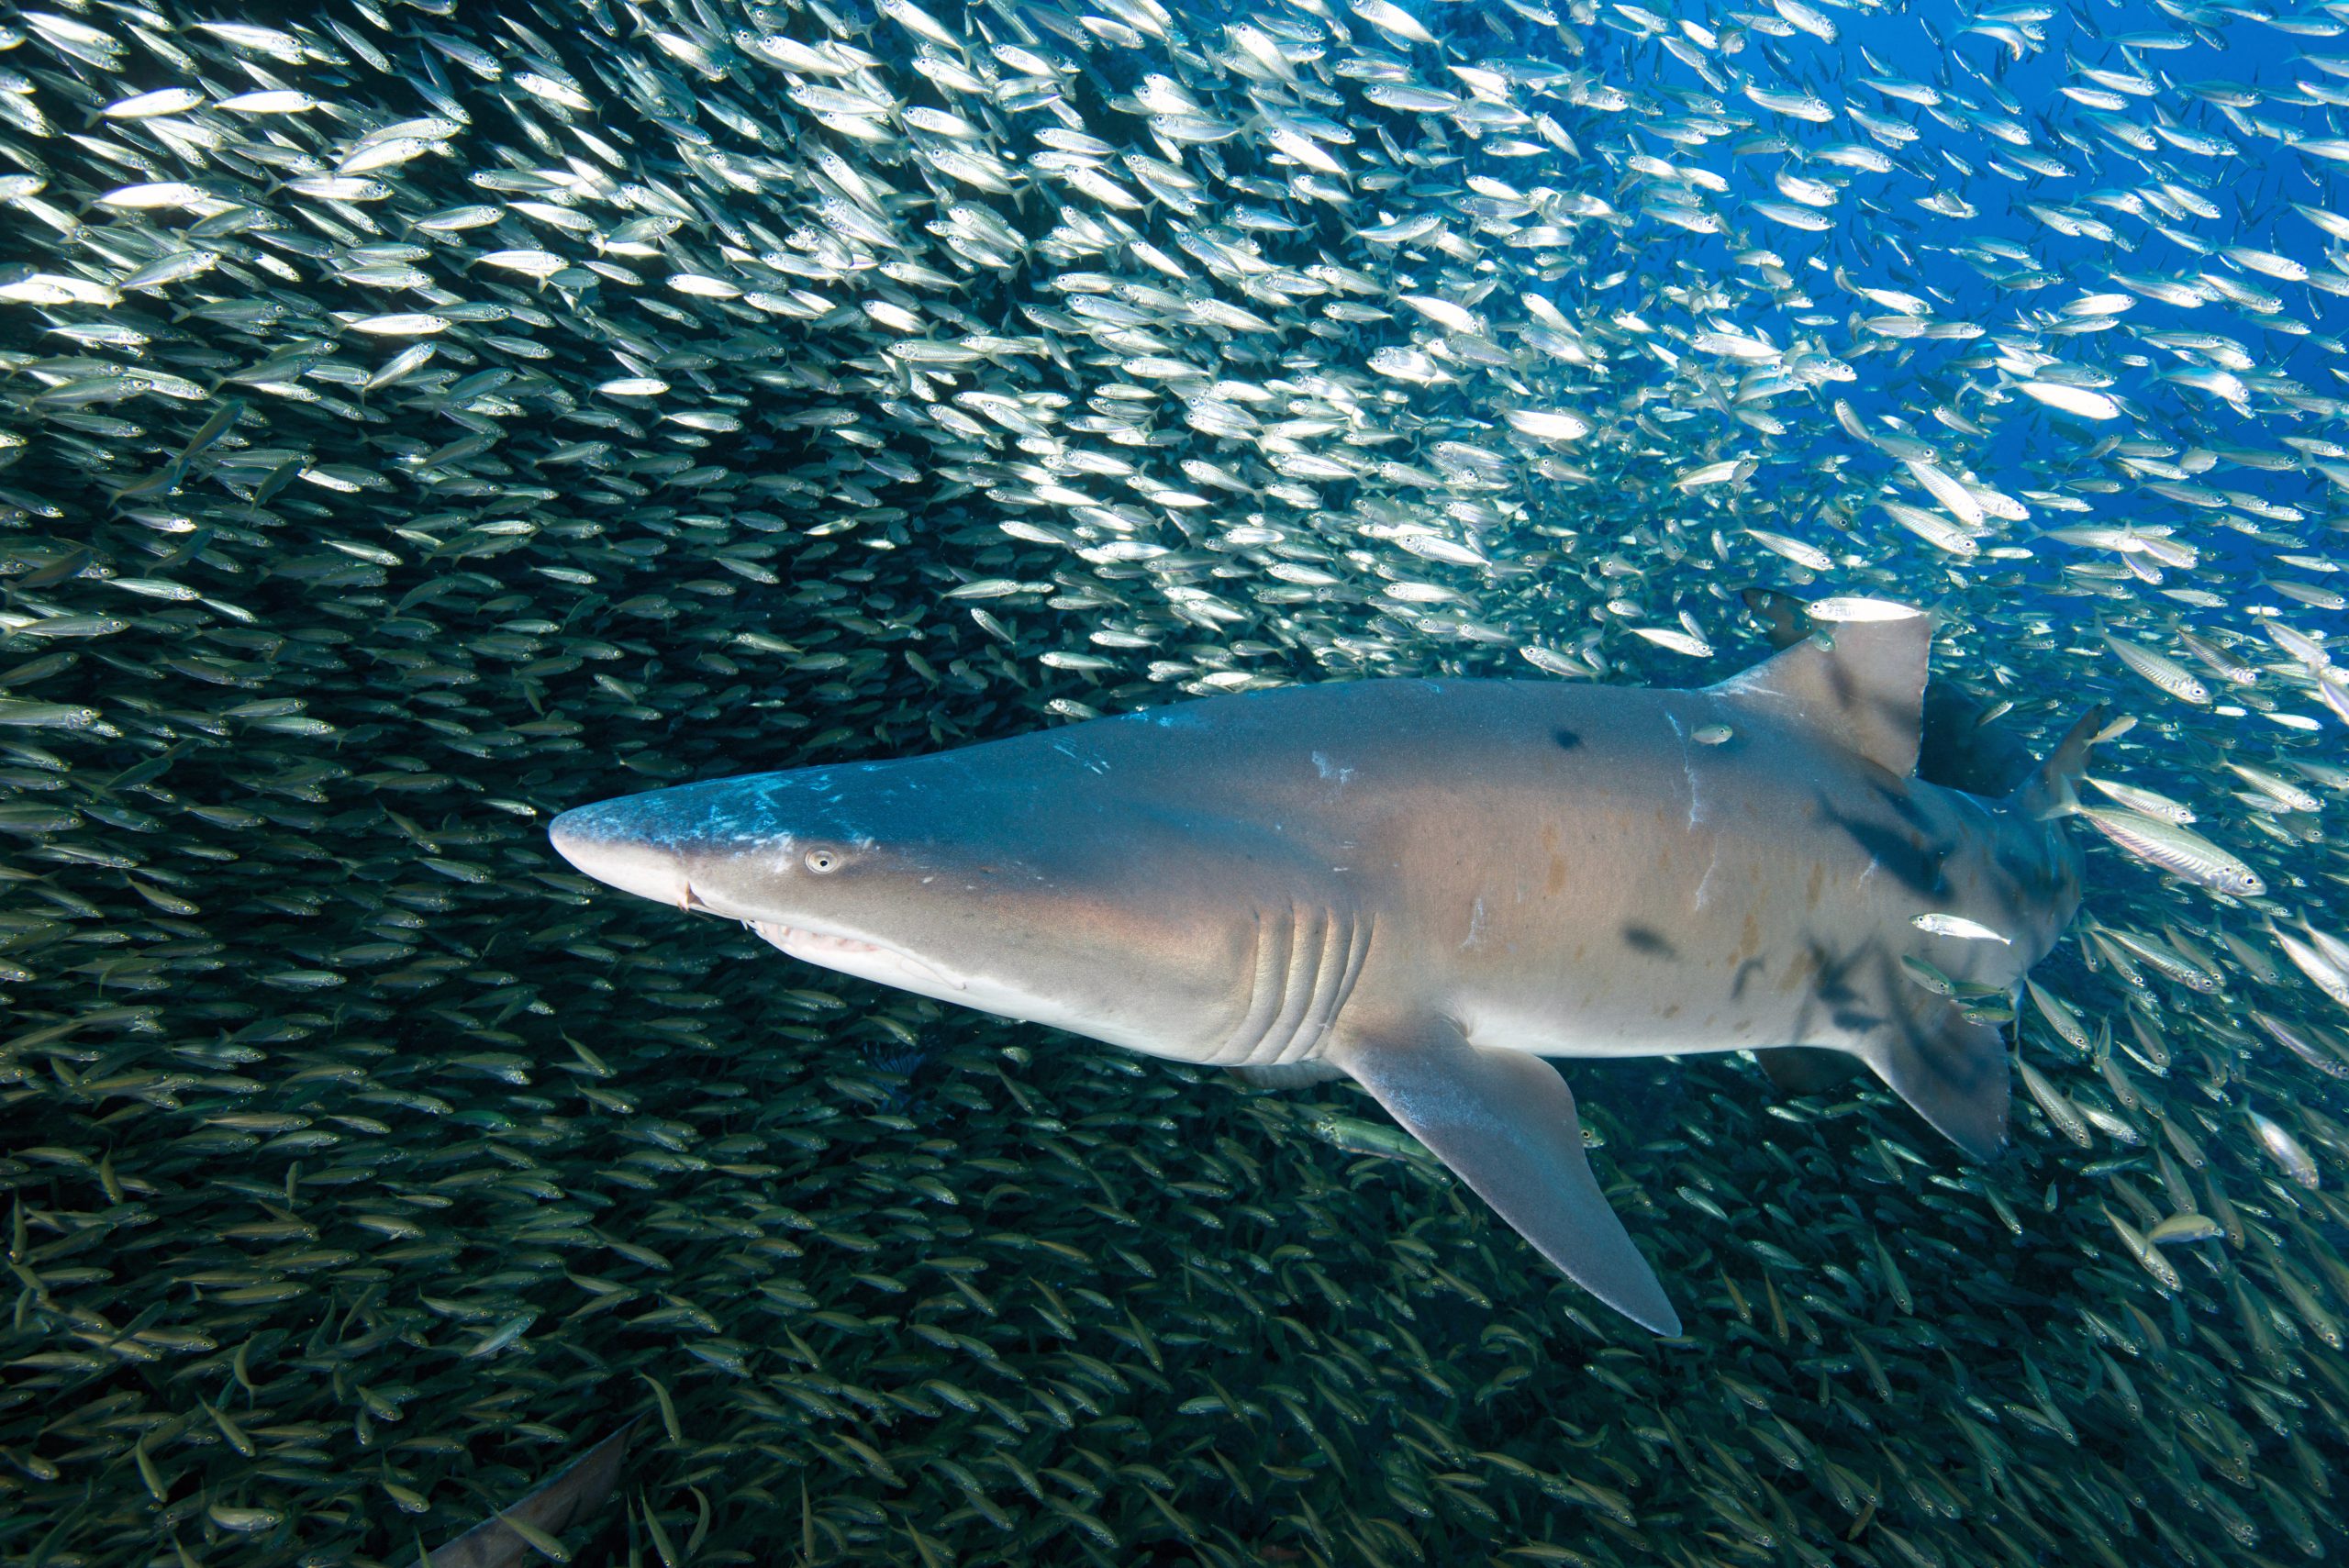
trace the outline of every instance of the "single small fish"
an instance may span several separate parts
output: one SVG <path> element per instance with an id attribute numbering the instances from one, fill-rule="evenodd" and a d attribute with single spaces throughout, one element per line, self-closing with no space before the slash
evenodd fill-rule
<path id="1" fill-rule="evenodd" d="M 2176 661 L 2108 633 L 2102 639 L 2127 668 L 2178 700 L 2200 706 L 2211 702 L 2209 688 Z"/>
<path id="2" fill-rule="evenodd" d="M 2229 760 L 2221 764 L 2266 796 L 2290 810 L 2313 814 L 2321 811 L 2323 804 L 2320 797 L 2305 788 L 2267 771 Z"/>
<path id="3" fill-rule="evenodd" d="M 1301 1124 L 1307 1131 L 1345 1152 L 1401 1161 L 1432 1170 L 1441 1169 L 1440 1162 L 1424 1145 L 1401 1129 L 1332 1113 L 1319 1111 L 1305 1118 Z"/>
<path id="4" fill-rule="evenodd" d="M 2033 1003 L 2060 1038 L 2084 1055 L 2091 1054 L 2093 1048 L 2088 1031 L 2070 1005 L 2037 982 L 2027 977 L 2025 981 L 2026 989 Z"/>
<path id="5" fill-rule="evenodd" d="M 196 207 L 218 199 L 201 187 L 183 181 L 156 181 L 118 187 L 96 197 L 96 205 L 123 211 L 151 211 Z"/>
<path id="6" fill-rule="evenodd" d="M 2311 1191 L 2321 1187 L 2321 1173 L 2314 1160 L 2292 1133 L 2257 1110 L 2252 1109 L 2245 1113 L 2252 1124 L 2260 1145 L 2291 1181 Z"/>
<path id="7" fill-rule="evenodd" d="M 1592 428 L 1589 421 L 1577 415 L 1556 410 L 1508 409 L 1501 417 L 1511 428 L 1531 436 L 1549 440 L 1573 440 L 1587 435 Z"/>
<path id="8" fill-rule="evenodd" d="M 1821 573 L 1832 570 L 1833 561 L 1824 551 L 1800 540 L 1777 533 L 1749 528 L 1742 531 L 1765 548 L 1808 571 Z M 1809 606 L 1812 615 L 1820 618 L 1820 605 L 1836 601 L 1821 601 Z"/>
<path id="9" fill-rule="evenodd" d="M 2009 938 L 1964 917 L 1941 912 L 1930 912 L 1912 917 L 1911 924 L 1929 934 L 1969 940 L 1988 940 L 2010 946 Z"/>
<path id="10" fill-rule="evenodd" d="M 2132 785 L 2123 784 L 2089 776 L 2081 781 L 2128 810 L 2180 827 L 2192 825 L 2197 816 L 2190 807 L 2155 792 Z"/>
<path id="11" fill-rule="evenodd" d="M 2042 1073 L 2028 1062 L 2020 1062 L 2018 1067 L 2027 1092 L 2054 1126 L 2069 1140 L 2084 1150 L 2092 1147 L 2093 1141 L 2087 1122 L 2072 1101 Z"/>
<path id="12" fill-rule="evenodd" d="M 2108 839 L 2135 857 L 2197 884 L 2238 896 L 2254 896 L 2266 891 L 2266 882 L 2243 862 L 2190 830 L 2169 822 L 2127 811 L 2082 806 L 2078 813 Z"/>
<path id="13" fill-rule="evenodd" d="M 2176 1268 L 2149 1239 L 2115 1215 L 2110 1207 L 2099 1205 L 2104 1216 L 2132 1259 L 2154 1278 L 2165 1295 L 2174 1295 L 2183 1288 L 2184 1280 Z"/>
<path id="14" fill-rule="evenodd" d="M 110 119 L 134 119 L 182 114 L 205 103 L 205 95 L 195 88 L 171 87 L 139 94 L 112 102 L 98 111 L 102 117 Z"/>
<path id="15" fill-rule="evenodd" d="M 299 114 L 319 106 L 319 101 L 306 93 L 289 89 L 270 89 L 239 95 L 219 100 L 215 107 L 230 112 L 256 115 Z"/>
<path id="16" fill-rule="evenodd" d="M 1834 596 L 1811 602 L 1807 607 L 1810 618 L 1831 624 L 1849 622 L 1859 623 L 1904 619 L 1920 613 L 1912 606 L 1884 600 L 1862 597 Z"/>
<path id="17" fill-rule="evenodd" d="M 2012 384 L 2015 390 L 2051 408 L 2086 419 L 2102 421 L 2121 417 L 2124 410 L 2119 401 L 2108 394 L 2072 384 L 2027 380 Z"/>
<path id="18" fill-rule="evenodd" d="M 1714 651 L 1709 643 L 1685 630 L 1648 627 L 1631 628 L 1633 634 L 1667 650 L 1695 658 L 1709 658 Z"/>

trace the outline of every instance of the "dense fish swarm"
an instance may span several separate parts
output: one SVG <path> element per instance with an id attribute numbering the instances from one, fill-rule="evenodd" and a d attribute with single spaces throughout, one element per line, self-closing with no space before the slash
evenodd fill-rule
<path id="1" fill-rule="evenodd" d="M 2349 290 L 2348 7 L 2032 6 L 1896 18 L 1823 0 L 1727 7 L 1307 0 L 1177 17 L 1157 0 L 382 6 L 354 0 L 270 16 L 57 0 L 0 19 L 0 1150 L 9 1307 L 0 1329 L 0 1557 L 24 1565 L 415 1562 L 640 1417 L 608 1507 L 513 1542 L 652 1562 L 2203 1563 L 2339 1560 L 2349 1430 L 2349 967 L 2322 814 L 2346 784 L 2331 516 L 2349 473 L 2334 301 Z M 1973 1169 L 1879 1093 L 1776 1101 L 1750 1062 L 1576 1072 L 1606 1182 L 1687 1313 L 1688 1339 L 1660 1342 L 1590 1305 L 1347 1089 L 1276 1096 L 841 982 L 590 887 L 550 855 L 542 822 L 563 806 L 675 780 L 924 749 L 1198 694 L 1389 672 L 1700 682 L 1761 651 L 1734 590 L 1760 579 L 1822 596 L 1940 602 L 1943 662 L 2038 743 L 2096 696 L 2132 713 L 2074 828 L 2093 847 L 2089 912 L 2021 1004 L 2014 1148 Z"/>

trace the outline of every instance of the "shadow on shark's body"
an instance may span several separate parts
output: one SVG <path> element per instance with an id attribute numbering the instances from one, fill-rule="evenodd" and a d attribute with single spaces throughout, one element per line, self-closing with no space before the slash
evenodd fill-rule
<path id="1" fill-rule="evenodd" d="M 2078 861 L 2055 821 L 2083 765 L 2094 715 L 2008 797 L 1994 802 L 1916 778 L 1931 622 L 1883 605 L 1709 689 L 1672 691 L 1534 682 L 1385 680 L 1286 688 L 1131 714 L 923 757 L 727 779 L 601 803 L 557 817 L 552 842 L 579 869 L 629 893 L 746 921 L 785 953 L 845 973 L 1174 1060 L 1233 1068 L 1266 1084 L 1352 1076 L 1564 1273 L 1643 1326 L 1677 1334 L 1679 1318 L 1589 1171 L 1572 1093 L 1547 1058 L 1610 1058 L 1797 1047 L 1856 1058 L 1971 1155 L 1987 1159 L 2004 1143 L 2009 1073 L 1998 1034 L 1912 975 L 1937 973 L 1980 995 L 2010 992 L 2060 936 L 2078 903 Z"/>

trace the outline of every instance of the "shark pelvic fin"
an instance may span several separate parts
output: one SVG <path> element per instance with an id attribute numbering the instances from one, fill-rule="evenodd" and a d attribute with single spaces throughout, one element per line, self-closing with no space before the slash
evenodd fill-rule
<path id="1" fill-rule="evenodd" d="M 1608 1305 L 1659 1334 L 1679 1335 L 1680 1321 L 1651 1267 L 1605 1198 L 1588 1164 L 1574 1097 L 1554 1066 L 1535 1055 L 1473 1046 L 1450 1020 L 1426 1019 L 1404 1029 L 1349 1033 L 1330 1051 L 1332 1059 L 1553 1263 Z"/>
<path id="2" fill-rule="evenodd" d="M 1768 659 L 1709 688 L 1713 695 L 1809 728 L 1904 777 L 1914 771 L 1918 759 L 1932 624 L 1929 616 L 1911 610 L 1890 618 L 1837 622 L 1830 644 L 1814 635 L 1793 643 Z"/>

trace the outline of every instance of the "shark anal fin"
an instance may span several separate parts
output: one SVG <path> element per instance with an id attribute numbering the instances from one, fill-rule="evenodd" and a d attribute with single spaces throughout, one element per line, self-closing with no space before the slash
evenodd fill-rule
<path id="1" fill-rule="evenodd" d="M 1968 1020 L 1955 1004 L 1896 981 L 1910 995 L 1898 996 L 1890 1017 L 1851 1048 L 1887 1084 L 1926 1120 L 1976 1162 L 1994 1159 L 2005 1145 L 2009 1099 L 2009 1068 L 2001 1035 L 1995 1028 Z"/>
<path id="2" fill-rule="evenodd" d="M 1334 1061 L 1561 1271 L 1612 1307 L 1659 1334 L 1679 1335 L 1682 1325 L 1655 1274 L 1603 1195 L 1587 1162 L 1574 1096 L 1554 1067 L 1536 1055 L 1473 1046 L 1450 1020 L 1425 1019 L 1409 1027 L 1349 1034 L 1330 1052 Z"/>

